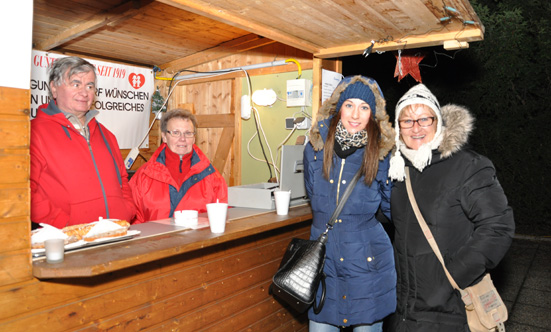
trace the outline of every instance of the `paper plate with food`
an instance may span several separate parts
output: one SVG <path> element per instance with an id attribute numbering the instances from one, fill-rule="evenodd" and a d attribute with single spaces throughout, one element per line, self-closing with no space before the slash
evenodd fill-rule
<path id="1" fill-rule="evenodd" d="M 139 230 L 129 230 L 130 224 L 126 220 L 110 219 L 104 219 L 100 217 L 98 221 L 90 223 L 67 226 L 62 229 L 46 224 L 40 224 L 41 228 L 32 231 L 31 236 L 31 240 L 32 252 L 34 256 L 45 254 L 44 241 L 53 238 L 61 238 L 65 240 L 65 250 L 70 250 L 98 244 L 102 243 L 118 241 L 131 238 L 139 234 Z"/>

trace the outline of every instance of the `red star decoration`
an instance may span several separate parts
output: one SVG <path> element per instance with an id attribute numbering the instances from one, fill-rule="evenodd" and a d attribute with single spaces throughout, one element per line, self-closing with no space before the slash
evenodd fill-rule
<path id="1" fill-rule="evenodd" d="M 418 82 L 422 82 L 421 76 L 419 68 L 419 64 L 425 56 L 424 54 L 418 52 L 414 53 L 410 53 L 402 52 L 400 57 L 397 52 L 395 54 L 397 61 L 395 70 L 394 77 L 398 77 L 398 82 L 403 78 L 409 74 Z M 401 67 L 401 73 L 400 70 L 400 65 Z"/>

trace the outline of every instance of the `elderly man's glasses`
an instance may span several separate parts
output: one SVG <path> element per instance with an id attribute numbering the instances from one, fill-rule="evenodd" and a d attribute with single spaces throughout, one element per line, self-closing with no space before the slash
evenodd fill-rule
<path id="1" fill-rule="evenodd" d="M 195 136 L 195 132 L 191 132 L 187 131 L 186 132 L 182 132 L 178 130 L 171 130 L 173 131 L 167 130 L 166 132 L 175 138 L 179 138 L 179 137 L 183 136 L 186 138 L 192 138 Z"/>
<path id="2" fill-rule="evenodd" d="M 400 120 L 399 122 L 400 128 L 404 129 L 408 129 L 413 128 L 415 123 L 416 123 L 421 127 L 427 127 L 431 126 L 434 122 L 435 117 L 425 117 L 415 120 L 410 119 L 404 120 Z"/>

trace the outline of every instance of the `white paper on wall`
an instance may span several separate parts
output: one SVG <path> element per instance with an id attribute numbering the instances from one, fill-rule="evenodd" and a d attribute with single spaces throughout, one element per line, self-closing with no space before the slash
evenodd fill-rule
<path id="1" fill-rule="evenodd" d="M 343 78 L 342 74 L 332 71 L 322 69 L 322 103 L 331 96 L 332 93 Z"/>

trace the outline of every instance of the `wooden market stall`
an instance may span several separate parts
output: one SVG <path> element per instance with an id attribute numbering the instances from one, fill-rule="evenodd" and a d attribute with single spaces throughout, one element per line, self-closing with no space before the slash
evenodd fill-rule
<path id="1" fill-rule="evenodd" d="M 65 262 L 55 265 L 32 258 L 30 244 L 30 197 L 29 172 L 30 89 L 0 87 L 0 235 L 4 240 L 0 242 L 0 331 L 61 330 L 100 331 L 170 330 L 307 331 L 307 322 L 268 295 L 267 288 L 290 238 L 308 236 L 311 213 L 307 206 L 292 208 L 288 217 L 278 217 L 272 210 L 234 217 L 223 235 L 213 235 L 207 229 L 156 231 L 142 229 L 143 236 L 126 241 L 68 253 Z M 158 76 L 172 77 L 177 73 L 231 68 L 293 58 L 305 69 L 313 70 L 312 112 L 320 107 L 322 67 L 340 72 L 342 57 L 370 51 L 386 51 L 442 45 L 447 49 L 467 48 L 470 42 L 483 40 L 484 28 L 468 0 L 400 1 L 290 0 L 268 1 L 236 0 L 111 0 L 95 1 L 73 0 L 33 0 L 33 49 L 160 69 Z M 213 78 L 197 78 L 180 85 L 169 101 L 170 108 L 182 105 L 193 109 L 202 123 L 197 143 L 221 172 L 229 185 L 239 185 L 241 180 L 241 122 L 238 114 L 244 73 L 234 72 Z M 296 63 L 290 62 L 284 65 L 250 70 L 247 74 L 253 76 L 297 71 Z M 140 150 L 141 157 L 132 169 L 139 168 L 159 144 L 158 130 L 155 126 L 150 136 L 150 148 Z M 165 94 L 170 81 L 160 79 L 157 84 Z"/>

